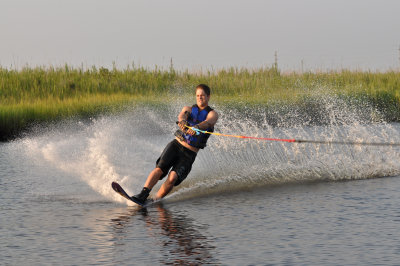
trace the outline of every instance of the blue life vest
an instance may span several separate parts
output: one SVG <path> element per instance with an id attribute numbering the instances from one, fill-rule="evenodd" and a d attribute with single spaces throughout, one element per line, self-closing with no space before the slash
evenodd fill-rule
<path id="1" fill-rule="evenodd" d="M 202 149 L 205 147 L 210 134 L 207 134 L 201 133 L 198 135 L 191 135 L 187 134 L 180 129 L 179 129 L 175 132 L 175 136 L 176 136 L 181 140 L 187 143 L 191 146 Z M 206 120 L 208 113 L 214 110 L 210 107 L 208 105 L 205 109 L 201 110 L 200 109 L 197 105 L 193 105 L 189 116 L 188 119 L 189 126 L 193 126 L 198 124 Z M 209 128 L 208 127 L 205 131 L 211 132 L 215 131 L 213 127 Z"/>

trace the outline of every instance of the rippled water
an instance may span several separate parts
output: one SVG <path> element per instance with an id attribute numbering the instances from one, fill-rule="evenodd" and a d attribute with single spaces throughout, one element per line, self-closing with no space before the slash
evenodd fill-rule
<path id="1" fill-rule="evenodd" d="M 160 204 L 143 210 L 131 205 L 111 190 L 110 183 L 118 180 L 131 194 L 140 190 L 147 174 L 154 166 L 155 161 L 173 133 L 176 108 L 172 107 L 166 111 L 135 110 L 122 116 L 100 118 L 87 124 L 75 120 L 56 125 L 11 143 L 0 144 L 0 235 L 0 257 L 3 265 L 58 265 L 119 264 L 142 265 L 175 264 L 260 265 L 270 264 L 301 265 L 364 265 L 368 264 L 397 265 L 400 260 L 400 214 L 398 206 L 400 202 L 400 147 L 390 147 L 278 143 L 211 137 L 209 148 L 200 152 L 189 177 Z M 363 124 L 356 121 L 345 125 L 282 127 L 270 127 L 266 124 L 237 119 L 238 114 L 222 112 L 219 131 L 257 136 L 288 138 L 393 142 L 400 142 L 400 126 L 396 124 Z"/>

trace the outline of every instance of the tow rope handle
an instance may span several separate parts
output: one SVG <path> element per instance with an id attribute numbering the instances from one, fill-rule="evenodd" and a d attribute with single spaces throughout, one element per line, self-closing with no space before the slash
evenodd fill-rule
<path id="1" fill-rule="evenodd" d="M 191 129 L 196 132 L 196 135 L 200 135 L 200 133 L 207 133 L 207 131 L 203 131 L 197 128 L 193 127 L 191 127 L 186 125 L 184 126 L 188 129 Z M 176 124 L 179 124 L 179 121 L 176 121 Z"/>

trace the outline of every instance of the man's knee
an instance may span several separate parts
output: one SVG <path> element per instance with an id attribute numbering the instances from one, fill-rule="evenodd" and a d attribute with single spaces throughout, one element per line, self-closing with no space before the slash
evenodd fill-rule
<path id="1" fill-rule="evenodd" d="M 162 179 L 166 176 L 165 175 L 162 169 L 158 167 L 154 168 L 151 174 L 153 176 L 158 179 L 157 180 L 157 181 Z"/>
<path id="2" fill-rule="evenodd" d="M 163 177 L 164 173 L 162 169 L 158 167 L 157 166 L 154 170 L 157 175 L 161 177 L 162 175 Z"/>
<path id="3" fill-rule="evenodd" d="M 175 173 L 177 172 L 171 171 L 168 176 L 167 180 L 166 181 L 172 185 L 174 185 L 178 178 L 177 174 Z"/>

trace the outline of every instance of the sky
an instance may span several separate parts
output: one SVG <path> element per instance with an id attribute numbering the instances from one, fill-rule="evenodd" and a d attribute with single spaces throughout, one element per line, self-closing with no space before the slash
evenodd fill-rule
<path id="1" fill-rule="evenodd" d="M 77 67 L 86 67 L 96 66 L 125 68 L 132 64 L 148 67 L 168 67 L 172 61 L 175 68 L 192 70 L 231 67 L 241 67 L 254 68 L 273 65 L 277 54 L 278 67 L 284 71 L 351 69 L 382 71 L 400 69 L 400 0 L 201 0 L 6 0 L 0 0 L 0 66 L 8 68 L 20 68 L 26 66 L 60 66 L 67 64 Z"/>

